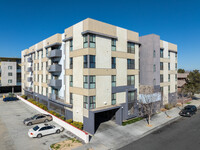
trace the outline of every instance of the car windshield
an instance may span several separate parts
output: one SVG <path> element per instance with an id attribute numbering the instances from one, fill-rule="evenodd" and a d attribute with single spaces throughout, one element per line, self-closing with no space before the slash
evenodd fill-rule
<path id="1" fill-rule="evenodd" d="M 39 115 L 35 115 L 31 118 L 34 119 Z"/>
<path id="2" fill-rule="evenodd" d="M 32 129 L 35 131 L 37 131 L 39 128 L 40 127 L 36 126 Z"/>

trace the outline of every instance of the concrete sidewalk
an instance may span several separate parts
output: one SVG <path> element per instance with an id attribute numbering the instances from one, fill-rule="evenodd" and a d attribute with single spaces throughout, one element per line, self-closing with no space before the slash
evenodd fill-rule
<path id="1" fill-rule="evenodd" d="M 179 114 L 178 114 L 182 108 L 183 107 L 175 107 L 170 110 L 163 112 L 157 114 L 152 117 L 151 122 L 152 127 L 148 127 L 145 119 L 142 120 L 132 124 L 124 126 L 115 126 L 106 130 L 102 132 L 98 132 L 92 137 L 91 142 L 80 147 L 73 150 L 112 150 L 117 149 L 129 144 L 130 143 L 143 137 L 160 128 L 180 118 Z M 192 100 L 190 105 L 196 105 L 198 108 L 200 105 L 200 99 L 198 100 Z M 184 106 L 187 105 L 186 103 Z"/>

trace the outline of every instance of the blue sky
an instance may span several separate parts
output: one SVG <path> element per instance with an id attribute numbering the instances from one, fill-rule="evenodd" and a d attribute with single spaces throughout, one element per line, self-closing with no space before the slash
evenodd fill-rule
<path id="1" fill-rule="evenodd" d="M 188 1 L 184 0 L 144 0 L 140 1 L 130 0 L 79 0 L 32 0 L 0 0 L 0 46 L 1 44 L 0 52 L 0 56 L 11 57 L 21 57 L 21 50 L 25 49 L 56 33 L 63 33 L 64 29 L 76 23 L 89 17 L 101 21 L 125 28 L 134 31 L 139 32 L 140 36 L 153 33 L 160 35 L 161 39 L 178 45 L 178 68 L 183 68 L 187 70 L 200 69 L 200 49 L 198 45 L 200 42 L 200 1 L 196 0 L 192 0 Z"/>

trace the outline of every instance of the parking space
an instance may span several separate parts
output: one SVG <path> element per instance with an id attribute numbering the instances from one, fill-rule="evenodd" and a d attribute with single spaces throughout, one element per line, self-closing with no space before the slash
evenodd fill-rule
<path id="1" fill-rule="evenodd" d="M 6 103 L 2 101 L 2 98 L 0 98 L 0 145 L 1 145 L 0 149 L 11 150 L 47 150 L 50 144 L 65 140 L 68 138 L 63 132 L 59 134 L 54 134 L 46 136 L 43 137 L 39 139 L 37 138 L 30 138 L 28 135 L 28 130 L 34 126 L 26 126 L 23 124 L 23 120 L 36 114 L 38 114 L 38 112 L 27 105 L 21 101 L 11 102 L 6 102 Z M 55 124 L 52 120 L 49 124 Z"/>

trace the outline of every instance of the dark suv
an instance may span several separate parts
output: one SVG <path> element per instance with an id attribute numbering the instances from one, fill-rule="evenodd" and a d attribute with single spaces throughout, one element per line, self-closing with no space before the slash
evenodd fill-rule
<path id="1" fill-rule="evenodd" d="M 194 114 L 195 114 L 197 110 L 196 106 L 192 105 L 188 105 L 184 107 L 179 113 L 179 115 L 183 116 L 190 117 Z"/>

